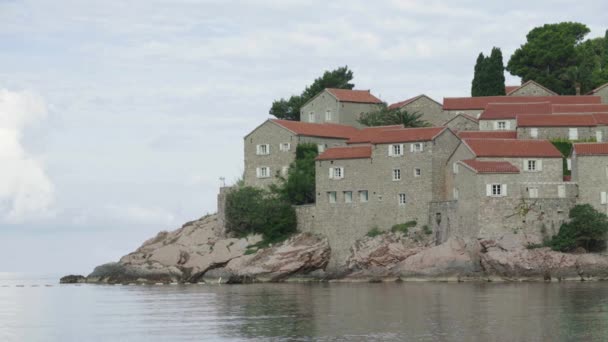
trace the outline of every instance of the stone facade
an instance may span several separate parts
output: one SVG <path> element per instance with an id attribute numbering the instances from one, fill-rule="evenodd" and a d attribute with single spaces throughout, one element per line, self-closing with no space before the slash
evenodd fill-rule
<path id="1" fill-rule="evenodd" d="M 572 180 L 578 184 L 579 188 L 579 202 L 590 204 L 599 211 L 608 214 L 608 203 L 602 203 L 601 192 L 608 192 L 608 156 L 579 156 L 572 154 Z"/>
<path id="2" fill-rule="evenodd" d="M 440 126 L 444 124 L 449 118 L 443 113 L 442 105 L 431 98 L 425 95 L 421 95 L 409 101 L 404 102 L 408 102 L 398 107 L 399 108 L 411 114 L 416 113 L 422 114 L 421 119 L 429 123 L 433 126 Z M 393 106 L 391 104 L 391 109 Z"/>
<path id="3" fill-rule="evenodd" d="M 448 121 L 443 125 L 455 131 L 477 131 L 480 129 L 479 122 L 475 119 L 464 114 L 459 114 Z"/>
<path id="4" fill-rule="evenodd" d="M 446 118 L 446 122 L 447 121 L 456 116 L 461 114 L 465 114 L 471 117 L 475 118 L 479 118 L 479 116 L 483 113 L 484 109 L 468 109 L 452 110 L 448 110 L 444 109 L 443 113 Z"/>
<path id="5" fill-rule="evenodd" d="M 506 95 L 510 96 L 555 96 L 559 95 L 552 91 L 533 81 L 528 81 L 521 86 L 515 90 Z"/>
<path id="6" fill-rule="evenodd" d="M 301 143 L 312 143 L 323 146 L 325 148 L 346 145 L 346 139 L 332 138 L 324 138 L 298 135 L 277 124 L 270 120 L 268 120 L 253 131 L 244 138 L 244 171 L 243 180 L 246 185 L 265 187 L 276 181 L 278 175 L 282 174 L 291 163 L 295 160 L 295 156 L 297 145 Z M 261 145 L 268 145 L 267 154 L 260 154 L 258 148 Z M 269 168 L 264 175 L 260 175 L 260 168 Z M 281 144 L 289 144 L 289 149 L 281 150 Z"/>
<path id="7" fill-rule="evenodd" d="M 569 139 L 570 137 L 571 129 L 576 129 L 577 140 L 583 140 L 587 141 L 592 140 L 597 140 L 602 141 L 605 136 L 605 126 L 600 127 L 538 127 L 534 128 L 530 127 L 517 127 L 517 139 Z"/>
<path id="8" fill-rule="evenodd" d="M 331 123 L 348 125 L 360 128 L 364 126 L 357 122 L 361 114 L 377 110 L 381 107 L 378 103 L 342 102 L 327 90 L 324 90 L 309 101 L 300 109 L 300 121 L 312 123 Z"/>
<path id="9" fill-rule="evenodd" d="M 516 119 L 505 119 L 485 120 L 481 119 L 479 122 L 479 131 L 505 130 L 510 131 L 515 131 L 517 127 Z"/>
<path id="10" fill-rule="evenodd" d="M 604 85 L 599 87 L 594 90 L 591 94 L 593 95 L 600 96 L 602 100 L 602 103 L 608 104 L 608 84 L 606 84 Z"/>

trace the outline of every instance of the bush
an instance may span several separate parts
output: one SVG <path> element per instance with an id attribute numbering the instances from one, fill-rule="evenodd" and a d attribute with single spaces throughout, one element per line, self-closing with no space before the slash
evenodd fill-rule
<path id="1" fill-rule="evenodd" d="M 431 228 L 427 225 L 424 225 L 422 228 L 423 232 L 427 235 L 431 235 L 433 232 Z"/>
<path id="2" fill-rule="evenodd" d="M 401 224 L 392 225 L 391 230 L 393 233 L 400 232 L 407 235 L 409 228 L 415 227 L 417 224 L 417 222 L 415 221 L 408 221 L 408 222 Z"/>
<path id="3" fill-rule="evenodd" d="M 571 209 L 569 215 L 570 221 L 562 224 L 557 235 L 553 236 L 551 240 L 546 244 L 554 250 L 564 252 L 569 252 L 581 247 L 590 252 L 595 252 L 604 250 L 606 246 L 606 235 L 608 232 L 608 217 L 603 213 L 597 211 L 588 203 L 583 205 L 577 205 Z"/>
<path id="4" fill-rule="evenodd" d="M 298 205 L 315 203 L 315 159 L 318 154 L 318 148 L 316 144 L 306 143 L 297 145 L 296 152 L 296 159 L 290 166 L 288 171 L 287 178 L 279 177 L 280 182 L 276 185 L 271 186 L 271 191 L 283 197 L 293 205 Z"/>
<path id="5" fill-rule="evenodd" d="M 374 227 L 365 235 L 372 238 L 383 234 L 383 232 L 378 229 L 380 228 L 376 227 Z"/>
<path id="6" fill-rule="evenodd" d="M 291 204 L 279 196 L 266 190 L 246 186 L 237 188 L 237 189 L 228 193 L 226 199 L 226 207 L 225 211 L 226 219 L 226 228 L 228 232 L 240 237 L 255 233 L 263 235 L 265 241 L 271 242 L 280 240 L 295 232 L 297 227 L 297 223 L 295 211 Z"/>

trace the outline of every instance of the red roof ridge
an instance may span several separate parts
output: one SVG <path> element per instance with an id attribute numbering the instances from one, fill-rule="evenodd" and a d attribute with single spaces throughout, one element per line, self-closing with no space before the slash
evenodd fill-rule
<path id="1" fill-rule="evenodd" d="M 406 128 L 391 130 L 385 130 L 383 136 L 375 137 L 371 139 L 371 144 L 382 144 L 403 142 L 426 141 L 432 141 L 446 130 L 451 130 L 447 127 L 421 127 L 419 128 Z"/>
<path id="2" fill-rule="evenodd" d="M 371 150 L 371 145 L 366 145 L 364 146 L 344 146 L 332 147 L 327 149 L 316 158 L 316 160 L 326 160 L 349 159 L 364 159 L 371 158 L 372 148 Z"/>
<path id="3" fill-rule="evenodd" d="M 371 94 L 371 90 L 348 89 L 332 88 L 325 88 L 325 90 L 334 96 L 338 101 L 342 102 L 365 103 L 382 103 L 382 100 Z"/>
<path id="4" fill-rule="evenodd" d="M 311 123 L 299 121 L 276 119 L 270 119 L 268 120 L 284 128 L 297 135 L 334 138 L 349 139 L 356 134 L 359 130 L 353 126 L 343 125 L 332 123 Z"/>
<path id="5" fill-rule="evenodd" d="M 604 155 L 608 155 L 608 142 L 599 143 L 595 142 L 588 142 L 584 143 L 574 143 L 571 155 L 574 154 L 584 156 Z"/>
<path id="6" fill-rule="evenodd" d="M 507 161 L 482 161 L 475 159 L 468 159 L 466 160 L 461 160 L 458 162 L 470 169 L 476 173 L 518 173 L 521 171 L 511 163 Z"/>
<path id="7" fill-rule="evenodd" d="M 477 157 L 512 157 L 514 158 L 529 157 L 560 158 L 563 156 L 549 140 L 523 139 L 462 139 L 463 144 Z"/>

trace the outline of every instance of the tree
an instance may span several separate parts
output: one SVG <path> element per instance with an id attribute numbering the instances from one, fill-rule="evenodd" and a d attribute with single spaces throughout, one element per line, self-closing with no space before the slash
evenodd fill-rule
<path id="1" fill-rule="evenodd" d="M 558 233 L 547 243 L 551 248 L 558 251 L 567 252 L 575 250 L 577 248 L 581 247 L 590 252 L 604 250 L 606 246 L 606 235 L 608 232 L 608 218 L 605 214 L 598 211 L 588 204 L 574 206 L 569 213 L 570 221 L 562 224 Z"/>
<path id="2" fill-rule="evenodd" d="M 406 111 L 399 108 L 390 109 L 384 103 L 379 110 L 374 111 L 362 114 L 358 121 L 360 124 L 371 127 L 373 126 L 402 125 L 405 127 L 426 127 L 431 125 L 429 123 L 421 119 L 423 114 L 415 112 L 416 113 L 409 113 Z"/>
<path id="3" fill-rule="evenodd" d="M 353 89 L 355 84 L 349 82 L 353 79 L 353 72 L 346 66 L 330 71 L 325 71 L 323 75 L 315 80 L 312 84 L 306 87 L 300 95 L 293 95 L 287 100 L 282 98 L 278 100 L 273 101 L 272 105 L 269 111 L 270 114 L 280 119 L 293 120 L 300 121 L 300 108 L 308 101 L 326 88 Z"/>
<path id="4" fill-rule="evenodd" d="M 486 57 L 481 52 L 477 59 L 474 71 L 474 75 L 471 92 L 472 96 L 486 96 L 505 95 L 505 83 L 503 57 L 500 48 L 494 47 L 491 52 L 490 56 Z"/>
<path id="5" fill-rule="evenodd" d="M 591 31 L 584 24 L 572 22 L 564 22 L 556 24 L 547 24 L 533 29 L 526 35 L 527 41 L 513 53 L 506 68 L 511 74 L 521 77 L 523 82 L 533 80 L 558 93 L 563 95 L 576 93 L 574 83 L 570 80 L 566 80 L 563 76 L 568 68 L 576 66 L 580 63 L 580 56 L 577 52 L 577 48 L 584 38 Z"/>
<path id="6" fill-rule="evenodd" d="M 298 144 L 296 151 L 296 159 L 290 166 L 286 178 L 280 178 L 279 184 L 271 185 L 271 191 L 281 196 L 294 205 L 310 204 L 315 202 L 315 175 L 316 171 L 315 166 L 315 159 L 318 154 L 318 148 L 316 144 L 308 143 Z"/>

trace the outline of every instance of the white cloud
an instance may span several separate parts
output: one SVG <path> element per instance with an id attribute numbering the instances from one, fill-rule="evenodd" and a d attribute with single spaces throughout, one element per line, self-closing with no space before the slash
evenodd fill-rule
<path id="1" fill-rule="evenodd" d="M 45 217 L 51 214 L 50 208 L 53 201 L 53 185 L 47 176 L 40 160 L 26 151 L 21 141 L 23 131 L 28 126 L 43 120 L 47 114 L 45 103 L 40 97 L 26 92 L 14 92 L 4 89 L 0 89 L 0 220 L 13 223 L 20 222 L 36 218 Z"/>

